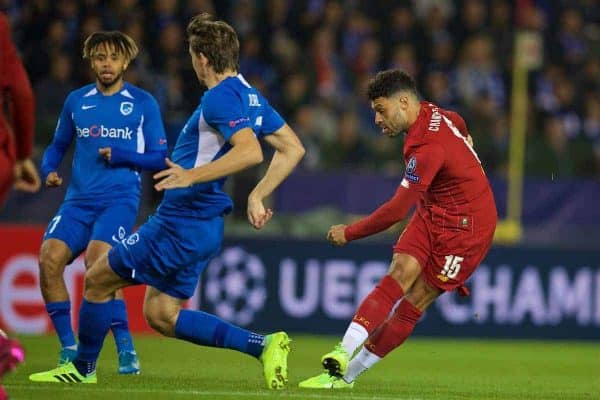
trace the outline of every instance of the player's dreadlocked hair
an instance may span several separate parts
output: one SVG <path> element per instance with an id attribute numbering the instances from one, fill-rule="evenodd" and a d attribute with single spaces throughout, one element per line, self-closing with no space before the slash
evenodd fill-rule
<path id="1" fill-rule="evenodd" d="M 397 69 L 387 70 L 379 72 L 368 84 L 367 94 L 368 98 L 372 101 L 380 97 L 389 97 L 401 91 L 407 91 L 412 93 L 416 96 L 419 96 L 416 88 L 416 84 L 412 77 L 404 71 Z"/>
<path id="2" fill-rule="evenodd" d="M 127 35 L 119 31 L 100 31 L 92 33 L 85 41 L 83 48 L 83 59 L 89 59 L 93 58 L 100 45 L 106 45 L 115 49 L 118 54 L 123 54 L 127 62 L 133 61 L 138 53 L 138 48 L 133 39 Z"/>
<path id="3" fill-rule="evenodd" d="M 190 47 L 193 52 L 197 55 L 201 53 L 205 56 L 216 73 L 222 73 L 228 70 L 238 71 L 239 45 L 239 41 L 235 30 L 229 25 L 222 21 L 213 21 L 211 15 L 207 13 L 203 13 L 193 17 L 187 27 L 187 34 Z"/>

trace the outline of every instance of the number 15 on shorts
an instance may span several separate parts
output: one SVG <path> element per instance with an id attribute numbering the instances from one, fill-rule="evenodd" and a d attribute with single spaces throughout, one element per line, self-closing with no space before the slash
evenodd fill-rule
<path id="1" fill-rule="evenodd" d="M 458 274 L 461 268 L 461 263 L 464 259 L 464 257 L 457 256 L 451 255 L 446 255 L 445 258 L 445 263 L 440 275 L 437 277 L 441 280 L 446 281 L 449 279 L 454 279 Z"/>

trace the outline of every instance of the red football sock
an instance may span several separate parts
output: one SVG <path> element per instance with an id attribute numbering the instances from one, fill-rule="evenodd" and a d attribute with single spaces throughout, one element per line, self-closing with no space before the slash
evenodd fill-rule
<path id="1" fill-rule="evenodd" d="M 364 327 L 370 335 L 378 327 L 385 321 L 395 303 L 405 295 L 399 283 L 389 275 L 385 275 L 378 284 L 362 302 L 353 318 L 353 322 L 357 323 Z"/>
<path id="2" fill-rule="evenodd" d="M 413 330 L 417 321 L 421 317 L 422 312 L 406 300 L 403 300 L 399 305 L 393 316 L 384 323 L 368 340 L 365 346 L 369 351 L 382 358 L 394 349 L 399 346 L 409 337 Z"/>

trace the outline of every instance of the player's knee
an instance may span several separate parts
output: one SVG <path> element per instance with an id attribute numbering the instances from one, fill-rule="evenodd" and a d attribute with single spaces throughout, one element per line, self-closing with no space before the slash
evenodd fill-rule
<path id="1" fill-rule="evenodd" d="M 86 271 L 84 278 L 84 283 L 85 287 L 84 292 L 84 296 L 87 300 L 100 301 L 104 301 L 108 295 L 109 298 L 111 293 L 110 289 L 103 279 L 103 277 L 99 268 L 91 268 Z"/>
<path id="2" fill-rule="evenodd" d="M 421 268 L 418 262 L 414 257 L 403 254 L 395 254 L 388 271 L 388 275 L 399 283 L 405 293 L 410 289 L 418 277 L 421 271 Z"/>
<path id="3" fill-rule="evenodd" d="M 175 321 L 172 315 L 159 308 L 144 307 L 144 316 L 146 321 L 151 328 L 160 333 L 166 336 L 173 337 L 175 336 Z"/>
<path id="4" fill-rule="evenodd" d="M 47 280 L 53 280 L 61 277 L 64 271 L 65 267 L 60 256 L 50 251 L 44 251 L 44 250 L 40 253 L 39 262 L 40 277 L 43 282 Z"/>

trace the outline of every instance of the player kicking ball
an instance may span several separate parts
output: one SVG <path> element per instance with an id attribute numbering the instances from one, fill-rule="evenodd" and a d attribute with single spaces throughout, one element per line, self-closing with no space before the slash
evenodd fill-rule
<path id="1" fill-rule="evenodd" d="M 387 70 L 379 73 L 368 85 L 368 96 L 375 114 L 375 122 L 386 136 L 394 137 L 405 131 L 404 146 L 405 174 L 394 196 L 370 215 L 351 225 L 335 225 L 330 228 L 327 237 L 332 244 L 342 246 L 349 242 L 383 231 L 405 217 L 415 202 L 416 210 L 406 228 L 393 248 L 393 258 L 388 272 L 360 305 L 341 342 L 320 359 L 326 372 L 298 383 L 299 387 L 315 389 L 339 389 L 352 388 L 356 378 L 383 358 L 407 339 L 424 311 L 443 292 L 457 289 L 463 295 L 469 294 L 464 284 L 486 255 L 491 245 L 497 221 L 496 206 L 490 186 L 474 149 L 464 121 L 458 114 L 442 109 L 431 103 L 419 100 L 414 80 L 401 70 Z M 400 301 L 391 316 L 392 308 Z M 362 346 L 361 350 L 353 357 L 356 350 Z"/>
<path id="2" fill-rule="evenodd" d="M 261 162 L 263 157 L 258 138 L 263 139 L 276 149 L 265 175 L 248 197 L 248 219 L 255 228 L 261 229 L 274 214 L 262 202 L 292 171 L 304 154 L 304 148 L 293 131 L 270 105 L 267 100 L 238 73 L 239 41 L 232 27 L 221 21 L 212 21 L 206 13 L 192 19 L 187 29 L 190 56 L 197 78 L 208 87 L 199 105 L 180 133 L 167 169 L 156 174 L 155 179 L 162 179 L 154 186 L 158 190 L 167 190 L 155 214 L 135 233 L 126 238 L 100 259 L 86 272 L 84 298 L 80 311 L 79 346 L 78 353 L 73 362 L 52 370 L 31 375 L 30 380 L 38 382 L 62 382 L 97 383 L 96 364 L 106 333 L 110 327 L 110 302 L 116 290 L 130 285 L 147 284 L 143 314 L 151 327 L 166 336 L 181 339 L 198 345 L 233 349 L 254 357 L 262 363 L 266 386 L 271 389 L 282 389 L 288 381 L 287 357 L 290 350 L 290 339 L 284 331 L 264 336 L 241 328 L 205 312 L 182 309 L 182 304 L 192 296 L 202 271 L 219 251 L 222 243 L 225 214 L 232 210 L 232 200 L 221 190 L 226 177 Z"/>

